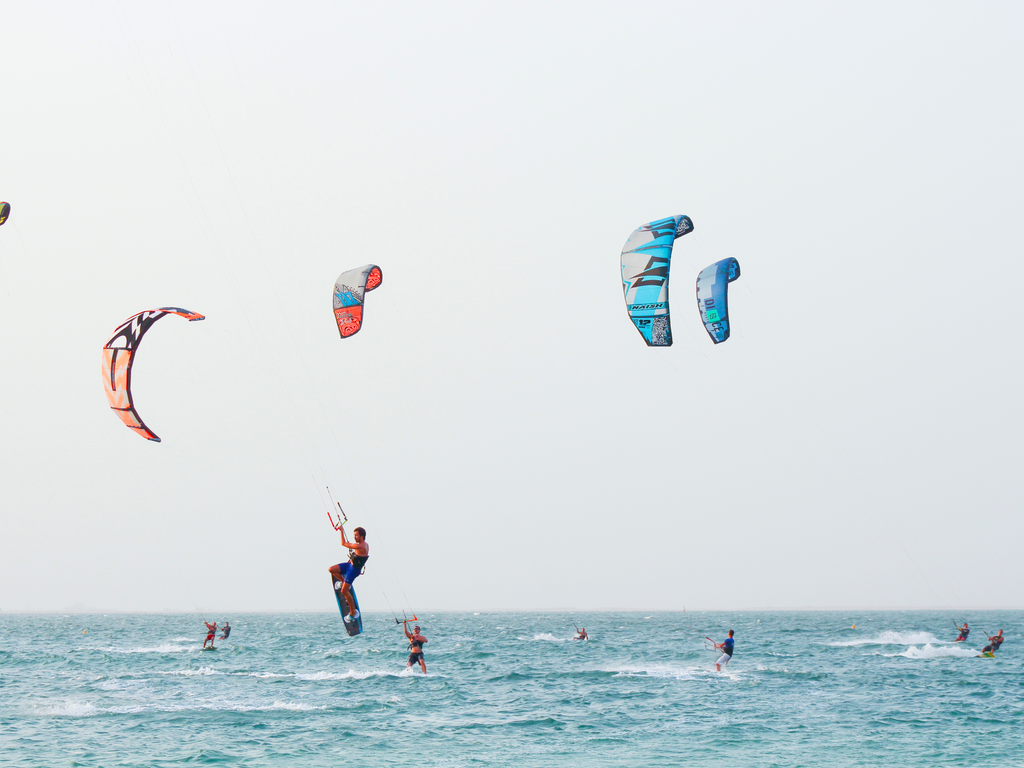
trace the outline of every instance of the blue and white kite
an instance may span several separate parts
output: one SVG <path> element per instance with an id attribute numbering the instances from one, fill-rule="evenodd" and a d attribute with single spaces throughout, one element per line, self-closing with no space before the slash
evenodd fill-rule
<path id="1" fill-rule="evenodd" d="M 669 311 L 668 285 L 671 257 L 675 239 L 694 230 L 693 222 L 688 216 L 680 215 L 654 221 L 641 226 L 632 233 L 623 248 L 621 255 L 622 280 L 627 312 L 648 346 L 671 346 L 672 338 Z"/>

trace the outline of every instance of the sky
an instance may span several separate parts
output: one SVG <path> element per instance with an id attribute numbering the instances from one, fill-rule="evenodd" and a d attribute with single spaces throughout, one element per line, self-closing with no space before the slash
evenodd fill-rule
<path id="1" fill-rule="evenodd" d="M 346 556 L 326 518 L 326 487 L 367 533 L 371 560 L 356 586 L 366 611 L 1022 607 L 1021 509 L 1022 257 L 1024 7 L 1014 3 L 577 3 L 13 2 L 0 25 L 0 198 L 13 206 L 0 235 L 0 507 L 0 611 L 336 611 L 324 572 Z M 677 213 L 691 216 L 696 231 L 677 241 L 669 280 L 674 346 L 648 349 L 625 313 L 618 253 L 636 226 Z M 145 442 L 109 411 L 100 381 L 101 346 L 134 312 L 175 305 L 205 314 L 204 322 L 165 317 L 144 338 L 132 373 L 135 404 L 162 443 Z M 731 340 L 712 345 L 693 303 L 694 280 L 704 265 L 737 257 L 743 276 L 730 286 Z M 328 296 L 339 273 L 369 263 L 381 265 L 384 284 L 367 297 L 363 330 L 340 340 Z"/>

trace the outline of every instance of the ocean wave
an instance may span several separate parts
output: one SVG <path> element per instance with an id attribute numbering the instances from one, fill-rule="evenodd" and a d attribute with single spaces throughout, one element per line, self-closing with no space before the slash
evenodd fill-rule
<path id="1" fill-rule="evenodd" d="M 108 647 L 104 647 L 96 649 L 81 649 L 84 650 L 98 650 L 108 653 L 137 654 L 135 653 L 173 653 L 188 652 L 201 649 L 199 645 L 187 646 L 166 643 L 158 646 L 130 648 Z"/>
<path id="2" fill-rule="evenodd" d="M 299 702 L 276 701 L 268 707 L 257 707 L 256 710 L 266 710 L 271 711 L 275 710 L 294 711 L 314 711 L 327 709 L 327 705 L 312 705 Z"/>
<path id="3" fill-rule="evenodd" d="M 886 630 L 873 637 L 855 639 L 830 643 L 828 645 L 835 647 L 852 647 L 866 645 L 910 645 L 943 642 L 928 632 L 899 632 Z"/>
<path id="4" fill-rule="evenodd" d="M 367 671 L 350 670 L 342 673 L 323 671 L 305 674 L 295 674 L 296 679 L 310 681 L 335 680 L 360 680 L 378 677 L 400 677 L 422 676 L 421 673 L 414 673 L 411 667 L 407 667 L 400 671 L 379 669 Z"/>
<path id="5" fill-rule="evenodd" d="M 93 687 L 98 690 L 109 691 L 122 691 L 137 688 L 145 682 L 143 680 L 131 679 L 122 676 L 117 678 L 109 678 L 96 682 Z"/>
<path id="6" fill-rule="evenodd" d="M 630 677 L 643 676 L 657 678 L 666 678 L 680 680 L 689 680 L 712 677 L 727 677 L 733 679 L 740 679 L 734 674 L 728 671 L 728 667 L 721 672 L 716 672 L 712 665 L 689 666 L 685 667 L 673 665 L 657 665 L 635 666 L 630 665 L 605 668 L 605 671 L 614 673 L 616 677 Z"/>
<path id="7" fill-rule="evenodd" d="M 254 677 L 260 679 L 269 679 L 292 678 L 297 676 L 293 673 L 283 673 L 261 672 L 249 672 L 245 673 L 237 673 L 245 676 Z"/>
<path id="8" fill-rule="evenodd" d="M 181 676 L 191 677 L 198 676 L 202 676 L 225 675 L 226 673 L 217 670 L 211 667 L 205 666 L 197 669 L 191 669 L 163 672 L 159 672 L 160 675 Z"/>
<path id="9" fill-rule="evenodd" d="M 882 654 L 889 657 L 899 656 L 912 659 L 957 658 L 969 658 L 979 656 L 978 650 L 963 647 L 963 644 L 934 646 L 929 643 L 920 648 L 913 646 L 898 654 Z"/>
<path id="10" fill-rule="evenodd" d="M 41 714 L 60 717 L 90 717 L 101 713 L 101 710 L 94 705 L 88 702 L 72 701 L 64 701 L 59 703 L 40 707 L 39 711 Z"/>
<path id="11" fill-rule="evenodd" d="M 320 711 L 328 709 L 328 705 L 314 705 L 298 702 L 276 700 L 270 704 L 250 704 L 234 701 L 212 702 L 197 705 L 193 704 L 171 705 L 148 705 L 114 706 L 101 711 L 111 714 L 137 714 L 145 712 L 198 712 L 202 711 L 229 712 L 295 711 Z"/>
<path id="12" fill-rule="evenodd" d="M 173 713 L 211 711 L 224 712 L 298 711 L 322 711 L 328 709 L 329 705 L 314 705 L 301 702 L 282 700 L 276 700 L 270 704 L 251 704 L 234 701 L 214 702 L 199 704 L 164 705 L 144 704 L 122 705 L 100 708 L 89 702 L 67 701 L 40 707 L 38 711 L 44 715 L 60 717 L 91 717 L 105 715 L 139 714 L 149 712 Z"/>
<path id="13" fill-rule="evenodd" d="M 561 638 L 557 637 L 552 634 L 548 633 L 538 633 L 533 636 L 532 640 L 536 641 L 559 642 L 564 642 L 569 638 Z"/>
<path id="14" fill-rule="evenodd" d="M 828 678 L 828 674 L 823 672 L 801 671 L 791 670 L 784 667 L 770 667 L 758 664 L 756 668 L 759 672 L 763 672 L 769 675 L 777 676 L 799 680 L 824 680 Z"/>

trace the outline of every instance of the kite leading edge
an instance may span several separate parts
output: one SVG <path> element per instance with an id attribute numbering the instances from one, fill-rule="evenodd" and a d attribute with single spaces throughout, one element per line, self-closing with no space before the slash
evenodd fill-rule
<path id="1" fill-rule="evenodd" d="M 135 408 L 131 391 L 131 372 L 136 352 L 143 336 L 156 321 L 169 314 L 174 314 L 184 317 L 191 322 L 206 319 L 203 315 L 184 309 L 172 307 L 164 307 L 159 309 L 144 311 L 132 316 L 116 329 L 102 350 L 102 375 L 104 388 L 110 407 L 125 425 L 148 440 L 160 443 L 161 439 L 145 425 Z"/>

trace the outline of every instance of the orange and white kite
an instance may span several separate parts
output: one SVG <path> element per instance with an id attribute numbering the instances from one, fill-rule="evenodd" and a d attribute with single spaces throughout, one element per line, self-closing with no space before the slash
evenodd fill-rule
<path id="1" fill-rule="evenodd" d="M 164 307 L 159 309 L 145 311 L 132 316 L 116 329 L 102 350 L 102 375 L 104 388 L 110 407 L 126 426 L 151 441 L 160 442 L 160 438 L 145 425 L 134 406 L 131 391 L 131 371 L 136 352 L 143 336 L 156 321 L 169 314 L 174 314 L 184 317 L 191 322 L 206 319 L 203 315 L 179 308 Z"/>

